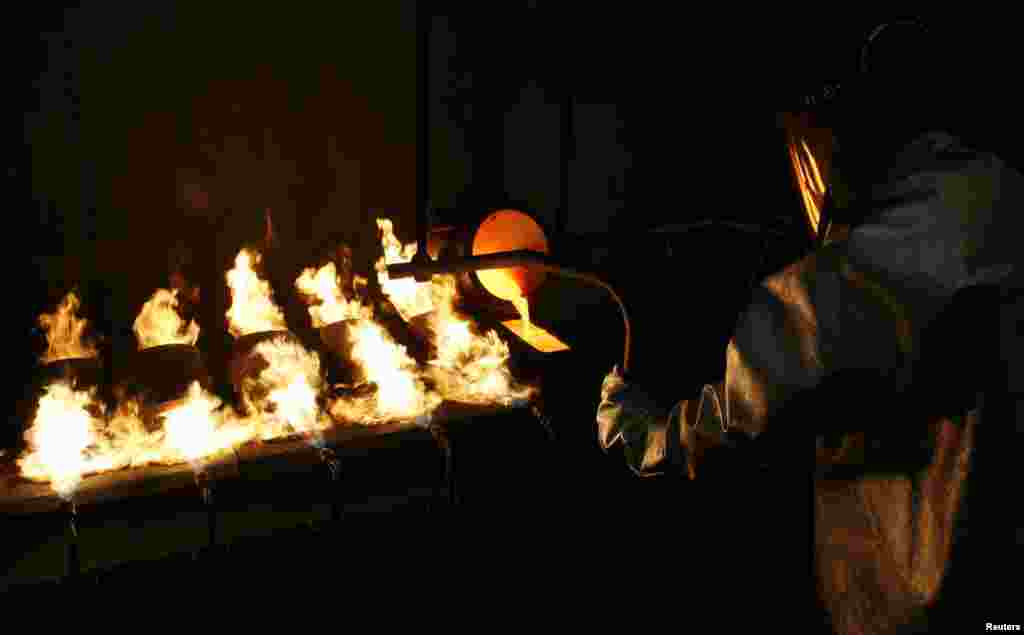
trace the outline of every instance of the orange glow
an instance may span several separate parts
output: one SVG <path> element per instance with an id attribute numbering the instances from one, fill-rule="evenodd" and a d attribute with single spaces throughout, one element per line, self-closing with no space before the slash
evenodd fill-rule
<path id="1" fill-rule="evenodd" d="M 802 150 L 797 148 L 795 143 L 790 145 L 789 152 L 795 178 L 813 233 L 817 235 L 820 223 L 820 203 L 824 198 L 825 187 L 817 164 L 806 143 L 801 140 Z"/>
<path id="2" fill-rule="evenodd" d="M 534 324 L 525 325 L 521 319 L 502 322 L 503 325 L 518 336 L 536 350 L 543 353 L 548 353 L 569 350 L 569 346 L 561 341 L 554 335 L 542 328 Z"/>
<path id="3" fill-rule="evenodd" d="M 178 313 L 179 300 L 177 290 L 158 289 L 149 301 L 145 303 L 136 320 L 133 327 L 140 349 L 172 344 L 185 344 L 194 346 L 201 330 L 194 320 L 187 325 Z"/>
<path id="4" fill-rule="evenodd" d="M 474 236 L 472 246 L 472 255 L 479 255 L 518 250 L 530 250 L 548 254 L 548 243 L 542 227 L 528 215 L 517 210 L 505 209 L 493 212 L 483 221 Z M 546 273 L 528 268 L 510 268 L 504 269 L 477 271 L 477 277 L 487 291 L 498 298 L 510 301 L 521 296 L 527 296 L 543 282 Z"/>
<path id="5" fill-rule="evenodd" d="M 98 354 L 96 347 L 84 340 L 83 335 L 87 326 L 87 321 L 76 314 L 80 306 L 80 302 L 76 294 L 72 292 L 67 294 L 53 314 L 40 315 L 39 324 L 45 329 L 48 347 L 42 358 L 42 363 L 50 363 L 58 360 L 70 358 L 96 358 Z"/>
<path id="6" fill-rule="evenodd" d="M 801 141 L 807 160 L 807 164 L 811 169 L 814 178 L 813 183 L 816 187 L 816 193 L 821 194 L 825 194 L 825 186 L 816 161 L 812 153 L 807 145 L 806 141 Z"/>
<path id="7" fill-rule="evenodd" d="M 787 113 L 782 115 L 781 122 L 786 132 L 789 159 L 796 187 L 813 236 L 817 237 L 821 227 L 821 215 L 826 193 L 829 188 L 832 160 L 833 144 L 831 132 L 818 124 L 811 113 Z"/>

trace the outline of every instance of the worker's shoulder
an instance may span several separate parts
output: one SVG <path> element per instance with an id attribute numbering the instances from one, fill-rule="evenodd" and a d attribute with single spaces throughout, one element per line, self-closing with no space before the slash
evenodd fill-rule
<path id="1" fill-rule="evenodd" d="M 937 177 L 954 174 L 959 175 L 990 173 L 1007 169 L 1007 165 L 998 155 L 982 146 L 973 145 L 962 138 L 946 132 L 937 131 L 918 136 L 895 155 L 891 163 L 887 179 L 875 188 L 876 193 L 883 193 L 895 187 L 899 188 L 906 185 L 908 181 L 931 180 Z"/>

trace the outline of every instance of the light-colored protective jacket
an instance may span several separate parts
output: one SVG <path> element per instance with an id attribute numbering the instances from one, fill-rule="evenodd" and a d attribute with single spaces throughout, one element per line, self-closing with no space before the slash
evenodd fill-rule
<path id="1" fill-rule="evenodd" d="M 770 277 L 757 288 L 728 345 L 726 379 L 718 386 L 706 386 L 698 399 L 681 402 L 669 413 L 660 413 L 639 387 L 626 383 L 616 369 L 605 378 L 597 419 L 599 439 L 604 448 L 622 440 L 630 466 L 641 476 L 660 473 L 672 457 L 683 457 L 693 478 L 698 474 L 702 448 L 723 443 L 725 428 L 755 438 L 770 425 L 786 425 L 773 417 L 796 392 L 814 388 L 829 374 L 848 369 L 873 369 L 899 387 L 912 379 L 921 333 L 959 290 L 977 284 L 1009 284 L 1020 270 L 1016 265 L 1024 250 L 1017 244 L 1024 206 L 1024 177 L 994 155 L 966 148 L 953 136 L 933 132 L 908 145 L 891 164 L 886 183 L 872 190 L 872 216 L 840 242 L 829 244 Z M 838 481 L 825 478 L 829 465 L 865 456 L 853 437 L 839 453 L 821 450 L 816 504 L 819 578 L 823 597 L 839 632 L 884 633 L 895 629 L 936 596 L 948 558 L 978 414 L 972 411 L 954 420 L 936 420 L 931 427 L 934 452 L 930 467 L 914 477 L 892 477 Z M 951 360 L 949 372 L 967 372 Z"/>

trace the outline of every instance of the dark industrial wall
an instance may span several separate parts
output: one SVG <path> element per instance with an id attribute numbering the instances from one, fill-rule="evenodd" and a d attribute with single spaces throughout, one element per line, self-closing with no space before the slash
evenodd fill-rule
<path id="1" fill-rule="evenodd" d="M 23 32 L 12 34 L 12 54 L 25 62 L 15 99 L 21 98 L 10 148 L 24 148 L 10 158 L 18 170 L 8 208 L 30 221 L 17 242 L 26 257 L 8 270 L 30 293 L 20 297 L 11 319 L 25 342 L 36 316 L 73 287 L 79 287 L 87 314 L 110 341 L 115 362 L 135 348 L 131 325 L 143 301 L 179 267 L 201 290 L 201 345 L 217 370 L 228 342 L 223 316 L 229 302 L 223 277 L 239 247 L 265 237 L 265 210 L 271 209 L 277 248 L 267 255 L 268 272 L 291 321 L 303 326 L 309 319 L 291 288 L 299 268 L 313 264 L 339 239 L 356 243 L 365 262 L 376 243 L 374 215 L 390 215 L 411 237 L 415 205 L 415 122 L 414 3 L 395 1 L 365 7 L 314 5 L 267 11 L 197 3 L 151 3 L 110 11 L 96 4 L 74 9 L 38 8 L 25 19 Z M 25 348 L 26 373 L 40 344 L 38 337 Z"/>

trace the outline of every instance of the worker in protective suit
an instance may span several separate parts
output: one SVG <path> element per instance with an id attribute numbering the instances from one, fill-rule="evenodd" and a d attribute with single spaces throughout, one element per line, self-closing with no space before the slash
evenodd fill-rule
<path id="1" fill-rule="evenodd" d="M 918 23 L 891 23 L 869 34 L 856 78 L 811 97 L 778 117 L 789 147 L 795 181 L 818 244 L 809 255 L 767 278 L 756 288 L 727 347 L 725 378 L 665 412 L 644 388 L 615 368 L 604 378 L 597 418 L 598 439 L 604 449 L 622 443 L 629 466 L 640 475 L 655 475 L 677 467 L 699 480 L 704 459 L 712 449 L 741 448 L 797 426 L 819 442 L 815 508 L 816 568 L 820 598 L 837 633 L 890 633 L 920 626 L 940 590 L 963 505 L 964 487 L 979 410 L 983 356 L 977 339 L 989 333 L 964 332 L 964 315 L 978 320 L 996 310 L 988 292 L 1012 284 L 1021 252 L 1014 243 L 1016 216 L 1024 206 L 1024 176 L 996 156 L 946 131 L 947 124 L 934 107 L 946 85 L 926 69 L 941 65 L 927 29 Z M 871 466 L 895 457 L 898 463 L 869 478 Z M 975 357 L 950 363 L 950 357 L 963 353 Z"/>

